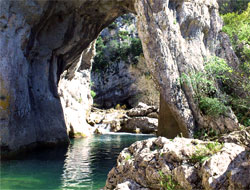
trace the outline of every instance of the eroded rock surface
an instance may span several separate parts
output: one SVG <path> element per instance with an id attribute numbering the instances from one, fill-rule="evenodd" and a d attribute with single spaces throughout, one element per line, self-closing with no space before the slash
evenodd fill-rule
<path id="1" fill-rule="evenodd" d="M 165 183 L 173 184 L 180 189 L 208 189 L 206 190 L 229 189 L 235 190 L 240 189 L 249 189 L 250 185 L 249 179 L 250 175 L 249 169 L 250 165 L 250 158 L 249 154 L 244 147 L 231 143 L 227 143 L 221 144 L 213 142 L 182 138 L 177 138 L 170 140 L 163 137 L 159 137 L 137 142 L 126 148 L 121 152 L 117 160 L 117 165 L 109 172 L 106 184 L 105 189 L 135 189 L 133 188 L 163 189 Z"/>
<path id="2" fill-rule="evenodd" d="M 148 67 L 150 68 L 156 82 L 160 88 L 161 98 L 160 108 L 159 135 L 163 135 L 171 138 L 181 133 L 187 137 L 191 137 L 195 127 L 203 128 L 204 127 L 212 127 L 220 132 L 233 129 L 237 127 L 237 120 L 234 114 L 229 112 L 226 117 L 221 117 L 217 119 L 206 118 L 199 110 L 193 99 L 194 93 L 190 87 L 185 85 L 181 85 L 179 81 L 182 73 L 187 73 L 194 70 L 199 71 L 203 70 L 204 58 L 208 57 L 216 53 L 225 58 L 232 66 L 237 62 L 237 58 L 228 45 L 220 32 L 222 27 L 222 22 L 218 12 L 218 6 L 216 0 L 196 0 L 192 1 L 162 0 L 157 1 L 135 0 L 135 8 L 138 15 L 138 30 L 139 36 L 142 41 L 143 48 Z"/>
<path id="3" fill-rule="evenodd" d="M 58 93 L 58 84 L 61 74 L 66 70 L 67 74 L 65 80 L 72 80 L 80 65 L 82 70 L 90 68 L 90 65 L 81 60 L 83 51 L 89 47 L 90 43 L 96 39 L 101 30 L 114 21 L 114 19 L 128 12 L 133 12 L 133 7 L 131 1 L 119 0 L 81 0 L 61 1 L 39 0 L 24 0 L 14 1 L 4 0 L 0 2 L 0 63 L 0 87 L 1 91 L 0 114 L 0 143 L 2 155 L 11 151 L 15 151 L 28 145 L 52 143 L 55 144 L 59 142 L 68 142 L 67 132 L 63 110 Z M 88 104 L 88 101 L 81 103 Z"/>
<path id="4" fill-rule="evenodd" d="M 205 57 L 216 54 L 226 58 L 233 66 L 236 59 L 231 59 L 232 52 L 226 43 L 221 44 L 219 40 L 226 40 L 220 33 L 222 23 L 218 13 L 218 6 L 215 0 L 196 0 L 192 1 L 162 0 L 155 1 L 141 0 L 73 0 L 69 1 L 27 0 L 14 1 L 2 0 L 0 4 L 0 60 L 0 98 L 0 137 L 1 155 L 33 144 L 55 144 L 59 142 L 68 142 L 67 132 L 63 110 L 58 92 L 58 84 L 62 73 L 66 71 L 65 80 L 73 80 L 75 74 L 81 66 L 81 70 L 89 69 L 90 65 L 81 60 L 82 54 L 98 36 L 102 29 L 106 27 L 121 15 L 129 12 L 137 13 L 139 36 L 142 42 L 145 58 L 159 89 L 168 112 L 161 110 L 160 121 L 167 116 L 163 113 L 168 113 L 169 121 L 174 121 L 179 127 L 174 136 L 181 132 L 184 136 L 191 137 L 195 127 L 200 128 L 212 125 L 220 131 L 231 130 L 237 126 L 237 120 L 232 112 L 217 120 L 210 120 L 201 115 L 192 98 L 193 94 L 192 89 L 180 85 L 179 78 L 183 72 L 191 70 L 203 70 L 203 61 Z M 168 123 L 160 122 L 160 128 L 168 129 Z M 88 105 L 88 101 L 83 103 Z"/>

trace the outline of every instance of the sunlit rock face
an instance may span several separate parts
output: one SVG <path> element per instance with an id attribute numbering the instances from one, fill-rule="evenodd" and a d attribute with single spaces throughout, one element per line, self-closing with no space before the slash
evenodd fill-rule
<path id="1" fill-rule="evenodd" d="M 195 139 L 177 138 L 170 140 L 163 137 L 158 137 L 136 142 L 129 147 L 124 149 L 117 158 L 117 165 L 109 172 L 105 188 L 107 190 L 116 189 L 114 190 L 123 189 L 153 189 L 157 190 L 164 189 L 175 186 L 175 189 L 186 189 L 190 190 L 199 189 L 208 189 L 210 190 L 225 189 L 235 190 L 240 189 L 245 190 L 249 189 L 250 182 L 248 181 L 250 175 L 249 171 L 250 165 L 249 163 L 250 159 L 246 147 L 237 145 L 233 143 L 229 143 L 221 144 L 209 141 L 203 141 Z M 242 138 L 246 141 L 246 136 Z M 217 151 L 214 151 L 217 145 Z M 214 148 L 209 149 L 212 145 Z M 209 154 L 206 157 L 206 152 Z"/>
<path id="2" fill-rule="evenodd" d="M 220 31 L 222 27 L 222 21 L 219 16 L 218 7 L 216 0 L 196 0 L 192 1 L 162 0 L 157 1 L 135 0 L 135 8 L 138 15 L 138 32 L 143 45 L 144 55 L 148 65 L 160 89 L 161 95 L 160 112 L 158 134 L 164 136 L 172 138 L 181 133 L 187 137 L 192 136 L 195 128 L 212 127 L 220 132 L 227 130 L 231 130 L 237 126 L 237 119 L 233 113 L 228 113 L 226 117 L 221 117 L 218 119 L 210 119 L 201 114 L 193 98 L 194 93 L 190 87 L 185 85 L 180 85 L 180 78 L 183 73 L 188 73 L 191 71 L 200 71 L 204 69 L 204 59 L 216 54 L 227 59 L 232 66 L 237 60 L 236 56 L 232 53 L 232 49 L 229 53 L 230 45 L 223 46 L 225 39 L 223 40 Z"/>
<path id="3" fill-rule="evenodd" d="M 91 111 L 91 107 L 93 102 L 91 95 L 90 82 L 90 74 L 92 59 L 94 55 L 95 51 L 95 41 L 89 45 L 89 47 L 82 52 L 78 64 L 75 69 L 76 71 L 69 78 L 67 70 L 61 75 L 60 80 L 58 86 L 58 91 L 63 109 L 65 122 L 67 129 L 67 134 L 71 137 L 83 137 L 90 136 L 92 133 L 91 127 L 86 121 L 86 119 L 89 115 Z"/>
<path id="4" fill-rule="evenodd" d="M 69 81 L 73 80 L 77 71 L 90 69 L 90 64 L 85 63 L 81 58 L 83 51 L 89 48 L 91 42 L 95 40 L 102 29 L 106 27 L 120 15 L 130 12 L 137 12 L 139 37 L 142 41 L 144 53 L 147 63 L 161 91 L 162 99 L 168 108 L 171 121 L 175 120 L 181 130 L 175 134 L 182 132 L 184 136 L 192 136 L 193 128 L 209 125 L 211 122 L 203 118 L 194 103 L 191 90 L 179 83 L 180 74 L 190 69 L 203 70 L 203 58 L 216 52 L 230 60 L 226 55 L 228 51 L 222 51 L 229 46 L 220 48 L 219 39 L 223 39 L 220 34 L 222 23 L 219 17 L 216 1 L 206 0 L 185 1 L 165 0 L 154 1 L 142 0 L 82 0 L 60 1 L 38 0 L 23 0 L 15 1 L 1 0 L 0 5 L 0 86 L 0 122 L 1 154 L 18 150 L 32 144 L 54 144 L 60 142 L 67 142 L 68 139 L 63 109 L 58 92 L 58 84 L 61 74 L 65 72 L 61 79 Z M 234 115 L 230 113 L 228 118 L 220 118 L 221 130 L 234 127 L 236 123 Z M 161 122 L 161 117 L 165 117 L 168 112 L 161 108 L 159 129 L 169 128 L 168 124 Z M 215 121 L 214 126 L 218 125 Z"/>

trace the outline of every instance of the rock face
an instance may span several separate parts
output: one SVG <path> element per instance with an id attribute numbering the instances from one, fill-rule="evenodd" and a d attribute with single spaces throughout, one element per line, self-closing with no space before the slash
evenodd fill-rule
<path id="1" fill-rule="evenodd" d="M 96 103 L 98 107 L 105 108 L 110 108 L 114 107 L 118 104 L 124 105 L 125 104 L 129 105 L 129 100 L 133 98 L 137 93 L 137 89 L 134 83 L 135 82 L 135 78 L 129 72 L 129 66 L 127 65 L 123 62 L 118 62 L 120 63 L 115 63 L 108 67 L 106 71 L 102 71 L 93 73 L 93 71 L 91 79 L 94 84 L 92 88 L 93 88 L 94 92 L 96 92 L 95 103 Z"/>
<path id="2" fill-rule="evenodd" d="M 114 21 L 114 19 L 123 14 L 134 11 L 129 1 L 111 0 L 107 1 L 91 0 L 54 1 L 46 0 L 27 0 L 14 1 L 2 0 L 0 4 L 1 9 L 0 14 L 0 60 L 0 87 L 1 91 L 0 114 L 0 136 L 1 156 L 9 152 L 18 150 L 22 147 L 37 143 L 42 144 L 64 142 L 68 142 L 67 132 L 62 107 L 57 89 L 60 76 L 66 69 L 66 79 L 71 81 L 80 64 L 83 69 L 89 69 L 90 65 L 81 60 L 81 56 L 84 50 L 88 48 L 91 42 L 96 39 L 101 30 Z"/>
<path id="3" fill-rule="evenodd" d="M 90 64 L 86 64 L 82 58 L 82 54 L 97 37 L 101 30 L 113 22 L 116 17 L 129 12 L 137 13 L 139 36 L 142 42 L 145 58 L 155 80 L 159 87 L 162 98 L 169 111 L 169 118 L 176 121 L 180 130 L 176 134 L 182 132 L 184 136 L 192 136 L 195 126 L 199 128 L 212 124 L 216 127 L 217 123 L 203 118 L 194 103 L 191 90 L 184 86 L 180 85 L 179 80 L 181 73 L 191 70 L 203 70 L 203 58 L 217 52 L 221 56 L 229 51 L 219 51 L 221 47 L 219 42 L 222 23 L 219 17 L 216 0 L 203 0 L 187 1 L 165 0 L 154 1 L 138 0 L 73 0 L 69 1 L 27 0 L 14 1 L 2 0 L 0 4 L 0 61 L 0 141 L 1 155 L 11 151 L 15 151 L 32 144 L 51 144 L 68 141 L 67 132 L 63 111 L 58 92 L 58 84 L 62 73 L 66 70 L 65 80 L 73 80 L 75 72 L 80 68 L 84 70 L 90 68 Z M 221 130 L 234 127 L 238 123 L 233 113 L 224 118 L 220 118 Z M 167 128 L 169 125 L 162 123 L 159 128 Z M 161 110 L 160 119 L 164 116 L 164 110 Z M 234 63 L 233 59 L 228 61 Z"/>
<path id="4" fill-rule="evenodd" d="M 92 102 L 92 98 L 90 94 L 90 79 L 89 81 L 90 76 L 90 72 L 88 71 L 80 71 L 82 72 L 77 72 L 72 80 L 62 79 L 60 80 L 59 87 L 59 94 L 61 101 L 62 106 L 63 106 L 65 122 L 67 127 L 67 133 L 68 133 L 70 137 L 74 137 L 76 134 L 84 136 L 88 136 L 91 134 L 89 130 L 90 128 L 91 127 L 87 124 L 86 120 L 88 113 L 90 113 Z"/>
<path id="5" fill-rule="evenodd" d="M 234 190 L 241 189 L 249 190 L 250 184 L 249 180 L 250 175 L 249 171 L 250 167 L 250 156 L 244 147 L 231 143 L 218 144 L 220 143 L 202 141 L 193 139 L 177 138 L 170 140 L 162 137 L 136 142 L 121 152 L 117 160 L 117 165 L 109 172 L 106 184 L 105 189 L 162 189 L 167 188 L 167 184 L 172 187 L 175 186 L 176 189 L 205 189 L 209 190 L 226 189 Z"/>
<path id="6" fill-rule="evenodd" d="M 230 48 L 221 45 L 220 40 L 222 40 L 220 31 L 222 27 L 222 22 L 218 13 L 218 6 L 216 0 L 205 0 L 185 1 L 167 0 L 151 1 L 137 0 L 135 3 L 135 8 L 138 15 L 138 30 L 139 36 L 142 41 L 143 48 L 148 67 L 150 68 L 156 82 L 160 88 L 161 98 L 160 108 L 159 135 L 163 135 L 169 137 L 173 137 L 180 133 L 187 137 L 192 135 L 195 127 L 201 128 L 211 126 L 216 130 L 220 131 L 231 130 L 237 126 L 237 120 L 234 114 L 229 113 L 227 117 L 223 117 L 213 120 L 206 119 L 200 112 L 193 100 L 193 91 L 189 87 L 180 84 L 179 80 L 182 74 L 194 70 L 198 71 L 203 69 L 204 58 L 218 53 L 221 57 L 226 57 L 228 62 L 233 64 L 235 61 L 235 55 L 229 54 L 233 51 L 223 51 Z"/>
<path id="7" fill-rule="evenodd" d="M 65 72 L 61 75 L 60 80 L 58 86 L 58 93 L 60 97 L 61 102 L 64 113 L 64 117 L 69 137 L 79 137 L 77 136 L 83 137 L 90 136 L 92 132 L 91 127 L 86 121 L 87 118 L 91 111 L 91 107 L 93 103 L 91 95 L 90 78 L 90 71 L 92 60 L 95 51 L 95 44 L 93 41 L 87 49 L 82 52 L 80 60 L 75 68 L 75 73 L 71 76 L 67 76 L 71 73 Z"/>

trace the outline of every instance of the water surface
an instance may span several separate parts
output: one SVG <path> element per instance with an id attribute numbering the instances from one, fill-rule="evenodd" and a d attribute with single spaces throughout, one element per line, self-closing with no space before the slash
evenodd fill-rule
<path id="1" fill-rule="evenodd" d="M 0 164 L 0 190 L 9 189 L 16 189 L 20 190 L 24 189 L 41 190 L 46 190 L 50 189 L 61 190 L 67 189 L 96 190 L 102 188 L 105 184 L 108 173 L 116 163 L 117 157 L 122 149 L 129 146 L 135 141 L 142 140 L 153 137 L 149 135 L 119 134 L 109 134 L 107 135 L 98 135 L 87 138 L 73 140 L 68 148 L 59 148 L 38 150 L 26 156 L 21 159 L 8 161 L 2 161 Z"/>

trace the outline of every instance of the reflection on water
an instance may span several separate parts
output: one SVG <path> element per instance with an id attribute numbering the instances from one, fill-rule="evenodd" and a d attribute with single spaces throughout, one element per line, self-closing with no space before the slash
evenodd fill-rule
<path id="1" fill-rule="evenodd" d="M 90 161 L 89 157 L 90 151 L 90 147 L 89 145 L 91 140 L 92 139 L 89 138 L 85 139 L 73 141 L 75 142 L 69 146 L 63 169 L 62 180 L 62 185 L 63 189 L 71 188 L 88 187 L 92 185 L 91 183 L 91 179 L 89 175 L 90 174 L 92 173 L 90 166 Z"/>
<path id="2" fill-rule="evenodd" d="M 26 156 L 21 159 L 8 161 L 2 161 L 0 165 L 0 174 L 1 178 L 0 185 L 0 189 L 54 189 L 73 189 L 94 190 L 102 188 L 105 184 L 105 182 L 108 173 L 116 163 L 116 160 L 121 150 L 136 141 L 146 139 L 152 136 L 147 135 L 140 135 L 118 134 L 111 134 L 107 135 L 101 135 L 83 139 L 79 139 L 73 140 L 71 144 L 67 149 L 63 148 L 59 148 L 47 150 L 40 150 Z"/>

